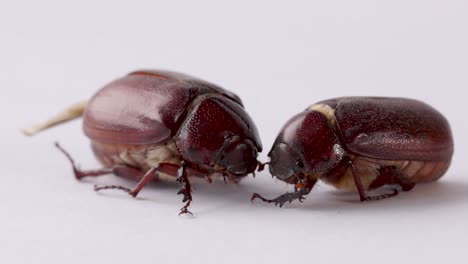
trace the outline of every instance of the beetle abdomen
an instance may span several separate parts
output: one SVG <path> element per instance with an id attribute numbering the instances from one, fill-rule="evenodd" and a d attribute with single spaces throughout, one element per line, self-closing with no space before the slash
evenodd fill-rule
<path id="1" fill-rule="evenodd" d="M 365 190 L 369 190 L 371 185 L 377 178 L 380 174 L 380 169 L 387 167 L 393 167 L 399 171 L 406 179 L 413 183 L 434 181 L 440 178 L 447 170 L 450 164 L 450 160 L 442 161 L 420 161 L 414 160 L 410 161 L 398 160 L 382 160 L 359 156 L 354 156 L 350 155 L 350 157 L 357 169 L 361 178 Z M 328 183 L 339 189 L 350 191 L 357 191 L 356 185 L 350 168 L 344 174 L 338 177 L 321 177 L 320 179 L 327 183 Z"/>
<path id="2" fill-rule="evenodd" d="M 106 144 L 93 141 L 91 145 L 97 159 L 106 167 L 120 166 L 119 165 L 132 167 L 146 171 L 153 167 L 157 166 L 161 163 L 166 163 L 173 164 L 178 166 L 181 161 L 181 157 L 173 141 L 167 141 L 153 144 L 143 145 Z M 158 173 L 159 179 L 170 180 L 175 180 L 174 176 L 163 173 Z"/>

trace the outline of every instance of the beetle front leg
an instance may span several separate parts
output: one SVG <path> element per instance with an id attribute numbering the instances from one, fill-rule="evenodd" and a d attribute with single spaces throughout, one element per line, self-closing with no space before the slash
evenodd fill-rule
<path id="1" fill-rule="evenodd" d="M 180 165 L 179 169 L 177 172 L 177 179 L 176 179 L 179 183 L 179 190 L 177 194 L 181 194 L 184 196 L 182 202 L 186 202 L 186 204 L 182 207 L 180 212 L 179 215 L 184 214 L 188 214 L 186 213 L 193 215 L 188 209 L 192 201 L 191 188 L 191 186 L 187 176 L 186 169 L 187 166 L 183 160 Z"/>
<path id="2" fill-rule="evenodd" d="M 299 202 L 304 202 L 302 201 L 306 198 L 304 196 L 308 194 L 310 192 L 317 181 L 318 180 L 312 180 L 308 179 L 305 184 L 298 189 L 297 189 L 293 192 L 289 192 L 282 195 L 274 199 L 267 199 L 263 197 L 259 194 L 258 193 L 254 193 L 251 198 L 252 203 L 257 198 L 265 202 L 270 203 L 274 203 L 276 207 L 277 206 L 281 207 L 287 202 L 291 203 L 291 202 L 295 200 L 299 200 Z"/>
<path id="3" fill-rule="evenodd" d="M 281 207 L 287 202 L 291 203 L 293 201 L 297 199 L 300 203 L 301 202 L 306 198 L 304 196 L 310 193 L 311 189 L 307 189 L 303 188 L 305 189 L 300 189 L 293 192 L 289 192 L 282 195 L 274 199 L 267 199 L 263 197 L 259 194 L 258 193 L 254 193 L 251 198 L 252 203 L 257 198 L 265 202 L 270 203 L 274 203 L 276 207 L 277 206 Z"/>
<path id="4" fill-rule="evenodd" d="M 380 200 L 392 197 L 397 195 L 398 191 L 394 188 L 393 191 L 394 192 L 376 196 L 367 196 L 358 171 L 356 167 L 353 163 L 351 159 L 348 162 L 349 166 L 351 169 L 357 189 L 359 193 L 360 199 L 361 201 L 365 201 Z"/>

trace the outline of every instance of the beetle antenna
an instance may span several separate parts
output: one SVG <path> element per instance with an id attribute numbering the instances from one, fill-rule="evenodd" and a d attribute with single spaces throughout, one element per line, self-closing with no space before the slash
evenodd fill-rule
<path id="1" fill-rule="evenodd" d="M 32 136 L 42 131 L 47 129 L 69 121 L 73 120 L 82 116 L 87 104 L 87 100 L 73 105 L 67 108 L 55 116 L 43 123 L 37 124 L 21 130 L 27 136 Z"/>

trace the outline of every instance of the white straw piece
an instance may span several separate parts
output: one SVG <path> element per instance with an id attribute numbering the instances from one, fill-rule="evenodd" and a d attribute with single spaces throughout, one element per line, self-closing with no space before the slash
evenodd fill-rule
<path id="1" fill-rule="evenodd" d="M 28 136 L 32 136 L 44 130 L 66 122 L 73 120 L 82 116 L 85 110 L 88 101 L 84 101 L 73 105 L 69 107 L 54 117 L 50 119 L 43 123 L 34 125 L 24 129 L 21 129 L 23 133 Z"/>

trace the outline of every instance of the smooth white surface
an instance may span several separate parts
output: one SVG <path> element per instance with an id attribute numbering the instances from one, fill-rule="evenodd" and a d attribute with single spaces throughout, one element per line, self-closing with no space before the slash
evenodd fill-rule
<path id="1" fill-rule="evenodd" d="M 468 237 L 468 191 L 466 91 L 468 84 L 468 5 L 466 1 L 289 1 L 285 5 L 272 1 L 236 1 L 235 5 L 212 1 L 132 1 L 127 3 L 81 1 L 79 5 L 62 1 L 0 2 L 0 111 L 2 127 L 0 137 L 1 182 L 0 201 L 0 263 L 225 263 L 466 263 Z M 271 205 L 249 202 L 250 194 L 257 191 L 271 198 L 292 188 L 262 173 L 237 185 L 195 183 L 193 217 L 177 216 L 182 203 L 175 184 L 155 184 L 143 190 L 139 199 L 135 200 L 119 192 L 93 193 L 93 184 L 135 184 L 112 176 L 75 182 L 68 161 L 52 146 L 55 140 L 59 140 L 85 169 L 98 167 L 77 121 L 31 138 L 24 138 L 18 128 L 45 119 L 68 105 L 87 98 L 110 80 L 138 68 L 161 68 L 184 72 L 213 82 L 239 93 L 260 131 L 265 149 L 261 157 L 263 161 L 278 131 L 289 117 L 321 99 L 347 95 L 405 96 L 426 101 L 444 113 L 452 125 L 456 146 L 456 151 L 452 167 L 440 182 L 418 186 L 412 191 L 387 200 L 362 204 L 356 195 L 338 192 L 323 184 L 318 185 L 303 204 L 295 203 L 280 209 Z"/>

